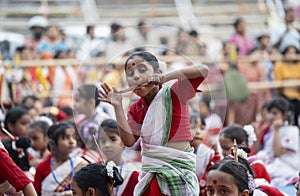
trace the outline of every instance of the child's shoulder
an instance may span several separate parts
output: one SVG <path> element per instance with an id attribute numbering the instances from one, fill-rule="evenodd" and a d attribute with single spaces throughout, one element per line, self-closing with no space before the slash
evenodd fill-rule
<path id="1" fill-rule="evenodd" d="M 36 170 L 38 172 L 42 172 L 49 173 L 49 172 L 51 169 L 51 160 L 52 156 L 50 154 L 46 159 L 42 161 L 37 165 Z"/>
<path id="2" fill-rule="evenodd" d="M 291 125 L 284 125 L 280 128 L 283 130 L 287 130 L 291 132 L 299 132 L 299 128 L 297 126 Z"/>
<path id="3" fill-rule="evenodd" d="M 147 106 L 147 104 L 145 99 L 141 97 L 138 98 L 133 100 L 131 106 L 130 104 L 130 109 L 136 109 L 141 108 Z"/>

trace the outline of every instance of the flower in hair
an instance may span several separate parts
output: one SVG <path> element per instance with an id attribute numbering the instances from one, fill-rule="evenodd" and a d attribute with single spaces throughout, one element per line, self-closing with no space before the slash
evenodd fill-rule
<path id="1" fill-rule="evenodd" d="M 247 160 L 248 155 L 243 149 L 239 148 L 236 150 L 236 152 L 238 157 L 242 158 L 246 160 Z M 233 146 L 231 149 L 231 154 L 233 157 L 231 158 L 234 158 L 235 153 L 234 148 Z"/>
<path id="2" fill-rule="evenodd" d="M 242 158 L 246 160 L 247 160 L 247 154 L 244 150 L 239 148 L 238 150 L 237 148 L 237 153 L 238 157 Z"/>
<path id="3" fill-rule="evenodd" d="M 112 178 L 114 178 L 114 169 L 112 168 L 116 167 L 116 165 L 113 161 L 109 161 L 106 166 L 107 171 L 107 175 Z"/>
<path id="4" fill-rule="evenodd" d="M 253 141 L 254 143 L 257 139 L 254 129 L 255 128 L 251 125 L 246 125 L 242 128 L 246 131 L 248 138 L 248 145 L 251 145 L 249 146 L 253 145 Z"/>

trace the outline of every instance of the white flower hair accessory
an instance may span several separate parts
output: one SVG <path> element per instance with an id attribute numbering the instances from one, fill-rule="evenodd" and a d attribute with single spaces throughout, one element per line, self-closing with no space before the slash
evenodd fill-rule
<path id="1" fill-rule="evenodd" d="M 245 125 L 243 128 L 246 132 L 248 136 L 248 144 L 249 146 L 253 145 L 253 144 L 257 139 L 254 129 L 255 128 L 251 125 Z"/>
<path id="2" fill-rule="evenodd" d="M 237 151 L 237 156 L 242 158 L 246 160 L 247 160 L 247 156 L 248 157 L 246 152 L 242 149 L 238 148 Z"/>
<path id="3" fill-rule="evenodd" d="M 106 166 L 107 171 L 107 175 L 111 178 L 114 178 L 114 169 L 112 168 L 116 167 L 116 165 L 113 161 L 109 161 Z"/>

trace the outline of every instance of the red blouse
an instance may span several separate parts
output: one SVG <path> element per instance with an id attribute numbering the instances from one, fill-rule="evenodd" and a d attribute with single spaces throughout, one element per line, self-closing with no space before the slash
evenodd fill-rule
<path id="1" fill-rule="evenodd" d="M 17 192 L 21 190 L 31 182 L 24 172 L 15 164 L 7 152 L 2 148 L 0 148 L 0 183 L 2 183 L 6 181 L 6 180 L 15 188 Z"/>
<path id="2" fill-rule="evenodd" d="M 51 173 L 51 166 L 50 164 L 52 156 L 48 156 L 48 158 L 40 163 L 38 165 L 36 169 L 36 173 L 35 175 L 34 182 L 33 184 L 36 191 L 39 196 L 41 195 L 41 189 L 43 180 Z"/>
<path id="3" fill-rule="evenodd" d="M 172 109 L 172 118 L 170 134 L 168 142 L 176 142 L 183 141 L 192 140 L 190 129 L 190 122 L 188 106 L 188 100 L 194 97 L 196 92 L 200 92 L 197 89 L 200 84 L 205 80 L 202 76 L 201 78 L 189 79 L 184 78 L 182 79 L 178 79 L 171 87 Z M 128 122 L 132 130 L 135 135 L 140 135 L 140 132 L 143 121 L 149 106 L 144 98 L 140 98 L 140 99 L 131 105 L 127 115 L 128 117 Z"/>

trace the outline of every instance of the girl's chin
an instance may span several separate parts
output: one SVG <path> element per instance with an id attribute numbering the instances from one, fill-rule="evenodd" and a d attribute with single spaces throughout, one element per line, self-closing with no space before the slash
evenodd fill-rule
<path id="1" fill-rule="evenodd" d="M 141 87 L 139 88 L 138 88 L 133 91 L 136 95 L 140 96 L 144 96 L 149 93 L 148 92 L 149 90 L 145 87 Z"/>

